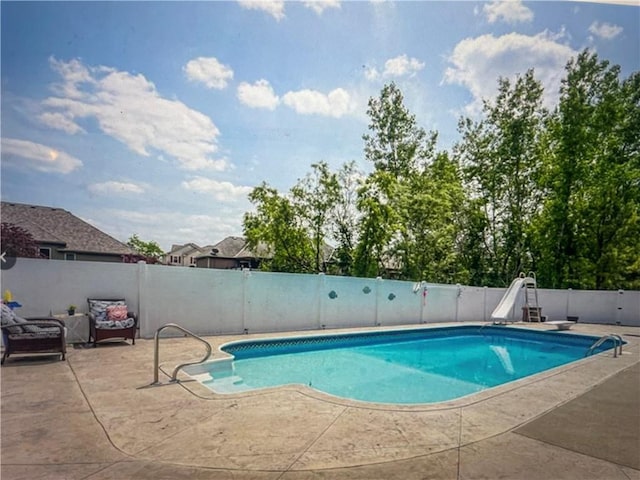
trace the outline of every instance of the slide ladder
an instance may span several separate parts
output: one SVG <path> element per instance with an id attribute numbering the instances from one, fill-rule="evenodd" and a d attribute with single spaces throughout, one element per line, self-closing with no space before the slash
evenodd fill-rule
<path id="1" fill-rule="evenodd" d="M 524 284 L 525 292 L 525 318 L 530 322 L 541 322 L 541 310 L 538 301 L 538 296 L 535 273 L 534 272 L 530 272 L 525 278 Z"/>

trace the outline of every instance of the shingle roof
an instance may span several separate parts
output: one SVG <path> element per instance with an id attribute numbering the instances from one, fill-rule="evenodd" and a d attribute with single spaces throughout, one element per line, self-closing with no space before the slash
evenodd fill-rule
<path id="1" fill-rule="evenodd" d="M 126 245 L 63 209 L 51 207 L 7 202 L 1 202 L 1 221 L 22 227 L 30 233 L 38 243 L 56 243 L 64 245 L 64 251 L 106 254 L 135 254 L 134 250 Z"/>
<path id="2" fill-rule="evenodd" d="M 244 247 L 246 243 L 245 238 L 241 237 L 233 236 L 229 236 L 224 239 L 213 246 L 213 249 L 217 249 L 217 253 L 216 256 L 220 257 L 231 258 L 235 257 Z"/>

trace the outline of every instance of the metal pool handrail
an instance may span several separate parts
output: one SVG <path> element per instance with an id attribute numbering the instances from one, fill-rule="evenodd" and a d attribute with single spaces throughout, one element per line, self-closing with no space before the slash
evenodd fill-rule
<path id="1" fill-rule="evenodd" d="M 614 358 L 618 357 L 618 345 L 619 347 L 619 354 L 622 355 L 622 346 L 624 342 L 621 336 L 617 334 L 607 334 L 598 339 L 586 352 L 585 356 L 588 356 L 594 352 L 596 348 L 603 344 L 608 340 L 613 340 L 614 346 Z"/>
<path id="2" fill-rule="evenodd" d="M 159 335 L 165 328 L 174 328 L 181 331 L 186 334 L 205 344 L 207 351 L 206 355 L 199 361 L 184 363 L 176 366 L 171 376 L 170 382 L 177 382 L 177 375 L 180 369 L 187 366 L 202 363 L 210 358 L 212 351 L 211 345 L 206 341 L 204 339 L 181 326 L 174 323 L 170 323 L 158 328 L 154 336 L 154 382 L 150 385 L 159 385 Z"/>

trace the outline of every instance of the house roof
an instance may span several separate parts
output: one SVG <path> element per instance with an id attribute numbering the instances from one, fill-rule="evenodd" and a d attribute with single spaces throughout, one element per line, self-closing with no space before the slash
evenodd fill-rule
<path id="1" fill-rule="evenodd" d="M 242 237 L 234 236 L 229 236 L 224 239 L 213 246 L 212 250 L 217 250 L 216 256 L 220 257 L 231 258 L 235 257 L 244 247 L 246 243 L 246 239 Z"/>
<path id="2" fill-rule="evenodd" d="M 188 243 L 183 245 L 176 244 L 172 245 L 172 247 L 170 251 L 165 254 L 168 256 L 172 255 L 177 256 L 185 255 L 186 256 L 194 252 L 201 253 L 207 251 L 193 243 Z"/>
<path id="3" fill-rule="evenodd" d="M 210 258 L 214 257 L 219 258 L 235 258 L 239 259 L 256 258 L 268 258 L 269 256 L 266 246 L 260 249 L 261 245 L 258 249 L 257 255 L 248 248 L 246 239 L 244 237 L 234 236 L 229 236 L 216 244 L 211 246 L 203 247 L 204 253 L 196 258 Z"/>
<path id="4" fill-rule="evenodd" d="M 63 251 L 102 254 L 113 254 L 117 255 L 132 254 L 136 252 L 128 246 L 67 211 L 61 208 L 6 202 L 1 202 L 1 212 L 2 222 L 11 223 L 28 231 L 38 243 L 61 244 Z"/>

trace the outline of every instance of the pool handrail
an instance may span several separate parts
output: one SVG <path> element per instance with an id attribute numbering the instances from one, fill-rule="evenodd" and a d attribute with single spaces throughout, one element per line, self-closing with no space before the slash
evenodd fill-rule
<path id="1" fill-rule="evenodd" d="M 584 356 L 588 356 L 594 352 L 596 348 L 604 343 L 609 340 L 613 340 L 614 348 L 614 358 L 617 358 L 618 354 L 618 346 L 619 348 L 619 354 L 622 355 L 622 346 L 624 342 L 621 336 L 617 334 L 608 334 L 601 337 L 589 347 L 589 348 Z"/>
<path id="2" fill-rule="evenodd" d="M 208 360 L 212 352 L 212 347 L 208 342 L 199 336 L 179 325 L 174 323 L 168 323 L 157 329 L 154 338 L 154 379 L 150 386 L 160 385 L 158 371 L 159 373 L 159 335 L 165 328 L 174 328 L 181 331 L 186 334 L 205 344 L 207 351 L 206 355 L 201 360 L 193 362 L 187 362 L 176 366 L 172 374 L 169 382 L 174 383 L 178 382 L 177 375 L 179 371 L 186 366 L 198 364 L 202 363 Z"/>

